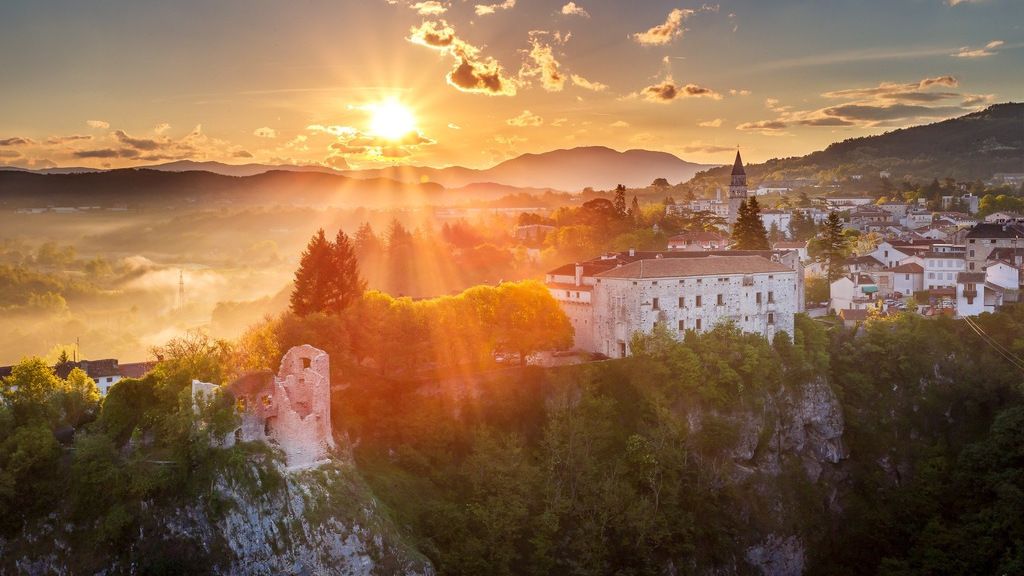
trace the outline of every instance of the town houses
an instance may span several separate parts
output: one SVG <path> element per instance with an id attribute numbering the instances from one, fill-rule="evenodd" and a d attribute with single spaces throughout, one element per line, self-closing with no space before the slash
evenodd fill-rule
<path id="1" fill-rule="evenodd" d="M 922 198 L 908 201 L 831 194 L 808 196 L 806 190 L 822 185 L 814 180 L 766 181 L 749 191 L 745 167 L 737 151 L 725 192 L 719 187 L 710 198 L 697 198 L 685 203 L 668 202 L 664 208 L 667 216 L 719 218 L 720 224 L 709 229 L 694 228 L 670 237 L 664 251 L 629 251 L 609 253 L 551 270 L 546 277 L 548 287 L 575 327 L 576 348 L 613 357 L 629 355 L 631 336 L 660 324 L 678 333 L 709 330 L 724 322 L 767 337 L 793 330 L 793 314 L 805 311 L 805 275 L 822 277 L 826 269 L 808 254 L 808 241 L 794 239 L 794 227 L 810 221 L 819 227 L 832 211 L 839 214 L 844 228 L 865 241 L 841 264 L 845 274 L 830 284 L 827 310 L 849 325 L 864 319 L 868 313 L 907 308 L 912 297 L 921 313 L 967 316 L 989 311 L 1019 299 L 1021 271 L 1024 267 L 1024 215 L 1000 211 L 978 221 L 979 199 L 965 185 L 929 204 Z M 772 250 L 756 251 L 732 250 L 731 226 L 735 224 L 741 204 L 753 196 L 790 193 L 800 188 L 800 206 L 785 201 L 761 206 L 760 216 L 770 237 Z"/>

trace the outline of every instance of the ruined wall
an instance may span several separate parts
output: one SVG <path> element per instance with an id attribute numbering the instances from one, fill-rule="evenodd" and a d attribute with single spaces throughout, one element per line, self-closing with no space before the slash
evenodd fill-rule
<path id="1" fill-rule="evenodd" d="M 291 348 L 284 356 L 277 375 L 274 379 L 274 392 L 272 401 L 276 410 L 267 416 L 266 423 L 269 438 L 280 446 L 286 454 L 288 466 L 293 468 L 311 465 L 326 458 L 335 445 L 333 438 L 330 417 L 330 396 L 329 357 L 325 352 L 308 345 Z"/>

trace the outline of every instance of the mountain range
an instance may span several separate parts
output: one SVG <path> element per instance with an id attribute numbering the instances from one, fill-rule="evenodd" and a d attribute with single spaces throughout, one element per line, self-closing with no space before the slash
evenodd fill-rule
<path id="1" fill-rule="evenodd" d="M 384 178 L 407 184 L 434 183 L 449 188 L 460 188 L 478 184 L 490 184 L 518 188 L 553 189 L 576 192 L 586 187 L 609 189 L 621 184 L 631 187 L 646 187 L 656 178 L 665 178 L 674 183 L 687 181 L 700 171 L 713 166 L 685 161 L 669 153 L 644 150 L 617 151 L 606 147 L 592 146 L 521 155 L 485 169 L 475 169 L 456 166 L 441 168 L 398 166 L 373 169 L 339 171 L 328 167 L 314 166 L 251 164 L 234 165 L 211 161 L 203 162 L 188 160 L 138 167 L 133 169 L 166 172 L 203 171 L 226 176 L 247 177 L 274 171 L 297 172 L 312 172 L 337 175 L 363 180 Z M 44 174 L 90 173 L 103 171 L 89 168 L 54 168 L 35 170 L 0 167 L 0 170 L 14 170 Z"/>

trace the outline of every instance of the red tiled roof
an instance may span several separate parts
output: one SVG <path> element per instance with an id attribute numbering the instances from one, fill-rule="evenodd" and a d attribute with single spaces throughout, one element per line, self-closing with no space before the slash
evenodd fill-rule
<path id="1" fill-rule="evenodd" d="M 793 272 L 788 267 L 759 256 L 740 256 L 734 257 L 708 256 L 703 258 L 687 259 L 664 258 L 638 261 L 597 274 L 598 278 L 634 278 L 638 279 L 695 276 L 784 272 Z"/>

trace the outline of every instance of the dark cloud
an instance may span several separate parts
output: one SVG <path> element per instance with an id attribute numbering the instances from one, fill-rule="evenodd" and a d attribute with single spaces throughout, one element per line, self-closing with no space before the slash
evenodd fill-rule
<path id="1" fill-rule="evenodd" d="M 737 126 L 737 130 L 750 131 L 755 131 L 768 132 L 784 130 L 788 126 L 785 122 L 778 120 L 766 120 L 760 121 L 743 123 Z"/>
<path id="2" fill-rule="evenodd" d="M 74 157 L 83 159 L 92 158 L 134 158 L 140 155 L 137 150 L 124 148 L 118 149 L 107 148 L 105 149 L 77 150 L 72 153 Z"/>
<path id="3" fill-rule="evenodd" d="M 161 148 L 162 143 L 155 140 L 149 139 L 134 138 L 130 136 L 123 130 L 115 130 L 114 135 L 123 145 L 130 146 L 138 150 L 153 151 Z"/>
<path id="4" fill-rule="evenodd" d="M 456 60 L 456 64 L 446 77 L 448 83 L 459 90 L 490 95 L 505 95 L 510 96 L 516 94 L 516 84 L 514 80 L 504 75 L 503 69 L 494 58 L 480 56 L 480 50 L 457 37 L 453 28 L 444 20 L 423 22 L 420 26 L 411 28 L 408 41 L 440 51 L 451 56 Z"/>
<path id="5" fill-rule="evenodd" d="M 914 105 L 897 104 L 889 106 L 878 106 L 863 104 L 850 104 L 823 109 L 826 116 L 841 118 L 850 121 L 885 121 L 921 118 L 931 118 L 955 116 L 964 112 L 962 108 L 954 106 L 938 107 L 933 107 Z"/>
<path id="6" fill-rule="evenodd" d="M 75 141 L 86 140 L 92 140 L 92 135 L 69 135 L 67 136 L 52 136 L 46 139 L 46 144 L 57 145 Z"/>
<path id="7" fill-rule="evenodd" d="M 706 144 L 695 143 L 681 148 L 684 153 L 703 153 L 714 154 L 734 151 L 735 147 Z"/>
<path id="8" fill-rule="evenodd" d="M 723 98 L 720 94 L 711 89 L 694 84 L 676 85 L 670 75 L 663 81 L 655 85 L 648 86 L 641 90 L 641 94 L 646 100 L 661 103 L 667 103 L 679 98 L 696 97 L 707 97 L 717 100 Z"/>
<path id="9" fill-rule="evenodd" d="M 250 152 L 243 150 L 239 151 L 237 151 L 232 154 L 232 157 L 239 158 L 253 158 L 253 156 Z"/>
<path id="10" fill-rule="evenodd" d="M 9 137 L 11 138 L 0 139 L 0 146 L 16 146 L 36 144 L 34 143 L 36 142 L 29 138 L 19 137 Z"/>

